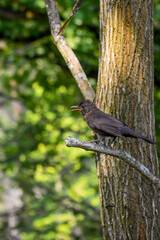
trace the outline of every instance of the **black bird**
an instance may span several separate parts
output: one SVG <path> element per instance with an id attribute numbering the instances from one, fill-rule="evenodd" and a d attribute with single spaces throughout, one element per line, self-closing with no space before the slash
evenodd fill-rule
<path id="1" fill-rule="evenodd" d="M 131 129 L 131 128 L 124 123 L 112 116 L 106 113 L 105 113 L 96 107 L 94 103 L 93 103 L 89 100 L 84 100 L 77 106 L 73 106 L 70 108 L 76 108 L 71 111 L 79 111 L 84 117 L 89 127 L 97 134 L 98 134 L 99 139 L 104 140 L 106 136 L 107 137 L 113 137 L 113 138 L 112 142 L 108 145 L 111 145 L 116 138 L 116 137 L 120 137 L 124 139 L 128 137 L 133 138 L 140 138 L 152 144 L 156 144 L 157 143 L 152 140 L 147 138 Z"/>

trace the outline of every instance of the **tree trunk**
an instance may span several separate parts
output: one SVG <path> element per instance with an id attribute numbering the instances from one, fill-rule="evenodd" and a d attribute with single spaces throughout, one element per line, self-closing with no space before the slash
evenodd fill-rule
<path id="1" fill-rule="evenodd" d="M 149 138 L 155 139 L 154 120 L 154 101 L 153 94 L 154 90 L 153 59 L 153 0 L 126 1 L 100 0 L 100 51 L 99 72 L 96 103 L 104 111 L 115 116 L 138 132 Z M 106 156 L 103 154 L 98 154 L 97 171 L 101 203 L 101 215 L 103 234 L 103 239 L 126 240 L 131 239 L 136 240 L 141 239 L 156 240 L 160 239 L 160 220 L 158 192 L 153 185 L 149 182 L 141 175 L 126 164 L 117 158 Z M 142 140 L 136 139 L 129 140 L 129 142 L 119 139 L 114 145 L 123 149 L 128 152 L 139 161 L 145 165 L 156 176 L 158 176 L 158 161 L 156 151 L 156 147 Z"/>

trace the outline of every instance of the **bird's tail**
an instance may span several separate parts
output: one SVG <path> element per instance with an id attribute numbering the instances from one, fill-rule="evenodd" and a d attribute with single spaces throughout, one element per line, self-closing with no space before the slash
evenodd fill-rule
<path id="1" fill-rule="evenodd" d="M 148 142 L 155 145 L 157 143 L 151 139 L 149 139 L 141 135 L 140 135 L 139 139 L 140 138 L 146 141 L 147 142 Z"/>
<path id="2" fill-rule="evenodd" d="M 127 130 L 126 128 L 127 132 L 126 130 L 128 136 L 131 137 L 136 138 L 140 138 L 146 141 L 147 142 L 151 143 L 152 144 L 158 144 L 153 140 L 148 138 L 138 133 L 131 129 L 127 126 Z"/>

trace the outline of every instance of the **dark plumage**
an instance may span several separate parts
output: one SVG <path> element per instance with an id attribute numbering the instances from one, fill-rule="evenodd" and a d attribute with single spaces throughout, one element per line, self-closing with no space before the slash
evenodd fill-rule
<path id="1" fill-rule="evenodd" d="M 112 142 L 114 141 L 116 137 L 120 137 L 124 139 L 128 137 L 135 138 L 140 138 L 152 144 L 157 144 L 152 140 L 147 138 L 131 129 L 131 128 L 119 120 L 112 116 L 106 113 L 105 113 L 96 107 L 92 102 L 88 100 L 84 100 L 77 106 L 72 106 L 73 110 L 71 111 L 79 111 L 84 117 L 89 127 L 102 139 L 106 137 L 113 137 L 113 141 Z"/>

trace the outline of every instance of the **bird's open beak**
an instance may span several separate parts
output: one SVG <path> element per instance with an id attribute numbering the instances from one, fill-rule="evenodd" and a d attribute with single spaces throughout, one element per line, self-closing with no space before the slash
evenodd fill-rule
<path id="1" fill-rule="evenodd" d="M 78 106 L 71 106 L 72 109 L 73 107 L 72 111 L 81 111 L 81 108 Z M 75 109 L 74 110 L 74 108 L 75 108 Z"/>

